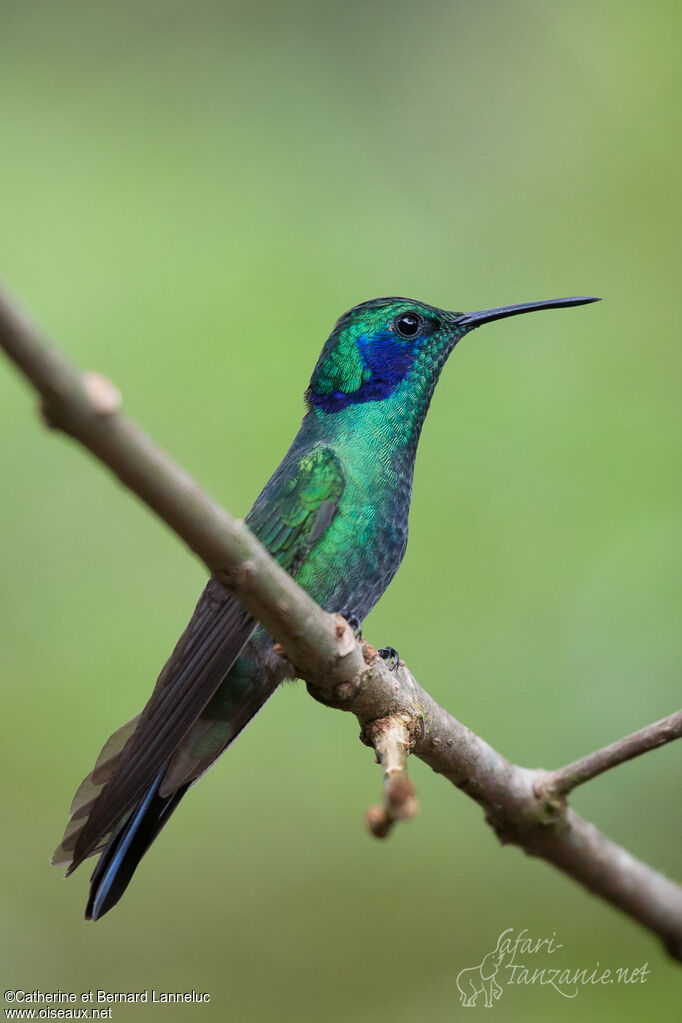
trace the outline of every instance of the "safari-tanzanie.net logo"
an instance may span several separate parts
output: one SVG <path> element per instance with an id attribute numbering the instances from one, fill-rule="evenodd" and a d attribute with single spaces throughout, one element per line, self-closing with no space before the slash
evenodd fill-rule
<path id="1" fill-rule="evenodd" d="M 459 970 L 456 980 L 460 1001 L 464 1007 L 474 1007 L 480 999 L 486 1007 L 492 1007 L 495 1000 L 499 1000 L 507 987 L 530 986 L 552 987 L 562 997 L 574 999 L 582 988 L 615 984 L 644 984 L 651 973 L 647 962 L 637 967 L 605 968 L 599 963 L 584 967 L 565 966 L 565 955 L 553 958 L 565 946 L 556 941 L 556 932 L 549 938 L 537 938 L 530 936 L 525 928 L 518 932 L 513 928 L 508 928 L 499 935 L 495 947 L 485 955 L 477 965 Z"/>

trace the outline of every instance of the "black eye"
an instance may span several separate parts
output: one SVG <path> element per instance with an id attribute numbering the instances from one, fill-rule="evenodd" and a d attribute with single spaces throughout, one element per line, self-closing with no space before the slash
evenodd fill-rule
<path id="1" fill-rule="evenodd" d="M 409 339 L 413 338 L 419 333 L 423 326 L 423 321 L 421 316 L 415 313 L 403 313 L 393 321 L 394 330 L 402 337 Z"/>

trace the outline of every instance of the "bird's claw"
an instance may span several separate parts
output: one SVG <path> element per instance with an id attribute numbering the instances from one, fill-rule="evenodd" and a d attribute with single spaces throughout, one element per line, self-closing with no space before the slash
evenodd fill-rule
<path id="1" fill-rule="evenodd" d="M 397 650 L 391 646 L 387 646 L 378 650 L 377 652 L 379 656 L 386 661 L 388 669 L 394 672 L 399 665 L 400 661 L 399 655 Z"/>
<path id="2" fill-rule="evenodd" d="M 357 640 L 362 640 L 362 623 L 358 616 L 354 614 L 341 611 L 340 614 L 346 621 L 351 628 Z"/>
<path id="3" fill-rule="evenodd" d="M 400 660 L 397 650 L 391 646 L 387 646 L 377 651 L 378 655 L 385 660 L 389 669 L 393 671 L 399 666 Z M 344 611 L 338 612 L 346 621 L 353 631 L 357 640 L 362 640 L 362 622 L 356 614 Z"/>

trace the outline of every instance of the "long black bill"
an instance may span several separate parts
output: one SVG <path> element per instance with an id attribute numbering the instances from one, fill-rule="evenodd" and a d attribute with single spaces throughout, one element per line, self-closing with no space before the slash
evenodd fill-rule
<path id="1" fill-rule="evenodd" d="M 599 301 L 601 299 L 594 297 L 584 297 L 580 296 L 525 303 L 492 308 L 475 312 L 462 314 L 456 321 L 457 325 L 472 328 L 491 321 L 519 314 L 537 310 L 575 306 Z"/>

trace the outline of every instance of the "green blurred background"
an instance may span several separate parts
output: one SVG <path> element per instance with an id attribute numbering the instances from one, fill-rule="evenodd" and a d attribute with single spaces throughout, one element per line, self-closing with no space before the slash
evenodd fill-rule
<path id="1" fill-rule="evenodd" d="M 444 373 L 426 425 L 417 465 L 409 552 L 399 575 L 364 630 L 374 644 L 393 643 L 431 693 L 508 757 L 527 766 L 557 766 L 677 709 L 682 655 L 682 507 L 679 307 L 680 5 L 616 0 L 388 3 L 46 2 L 3 3 L 0 45 L 0 266 L 6 280 L 80 365 L 107 373 L 121 387 L 128 411 L 236 515 L 243 515 L 287 447 L 302 415 L 301 396 L 323 341 L 342 310 L 371 296 L 402 293 L 457 310 L 579 293 L 604 296 L 600 305 L 525 317 L 486 327 L 462 344 Z M 0 366 L 3 585 L 0 594 L 3 701 L 2 983 L 13 988 L 209 991 L 208 1007 L 114 1007 L 117 1020 L 442 1021 L 461 1016 L 454 977 L 480 960 L 507 927 L 563 942 L 562 953 L 529 966 L 650 966 L 647 984 L 585 988 L 572 1001 L 542 987 L 506 987 L 495 1016 L 508 1020 L 633 1020 L 679 1007 L 680 974 L 652 936 L 544 864 L 499 846 L 474 804 L 414 762 L 423 814 L 381 844 L 363 832 L 362 813 L 379 795 L 380 779 L 353 720 L 312 702 L 301 685 L 285 687 L 185 803 L 144 862 L 122 904 L 95 927 L 82 922 L 89 867 L 65 884 L 49 863 L 73 792 L 109 733 L 141 707 L 203 584 L 205 573 L 180 544 L 82 452 L 40 427 L 29 390 L 8 366 Z M 640 857 L 678 879 L 682 876 L 681 749 L 673 744 L 610 773 L 575 793 L 574 806 Z"/>

